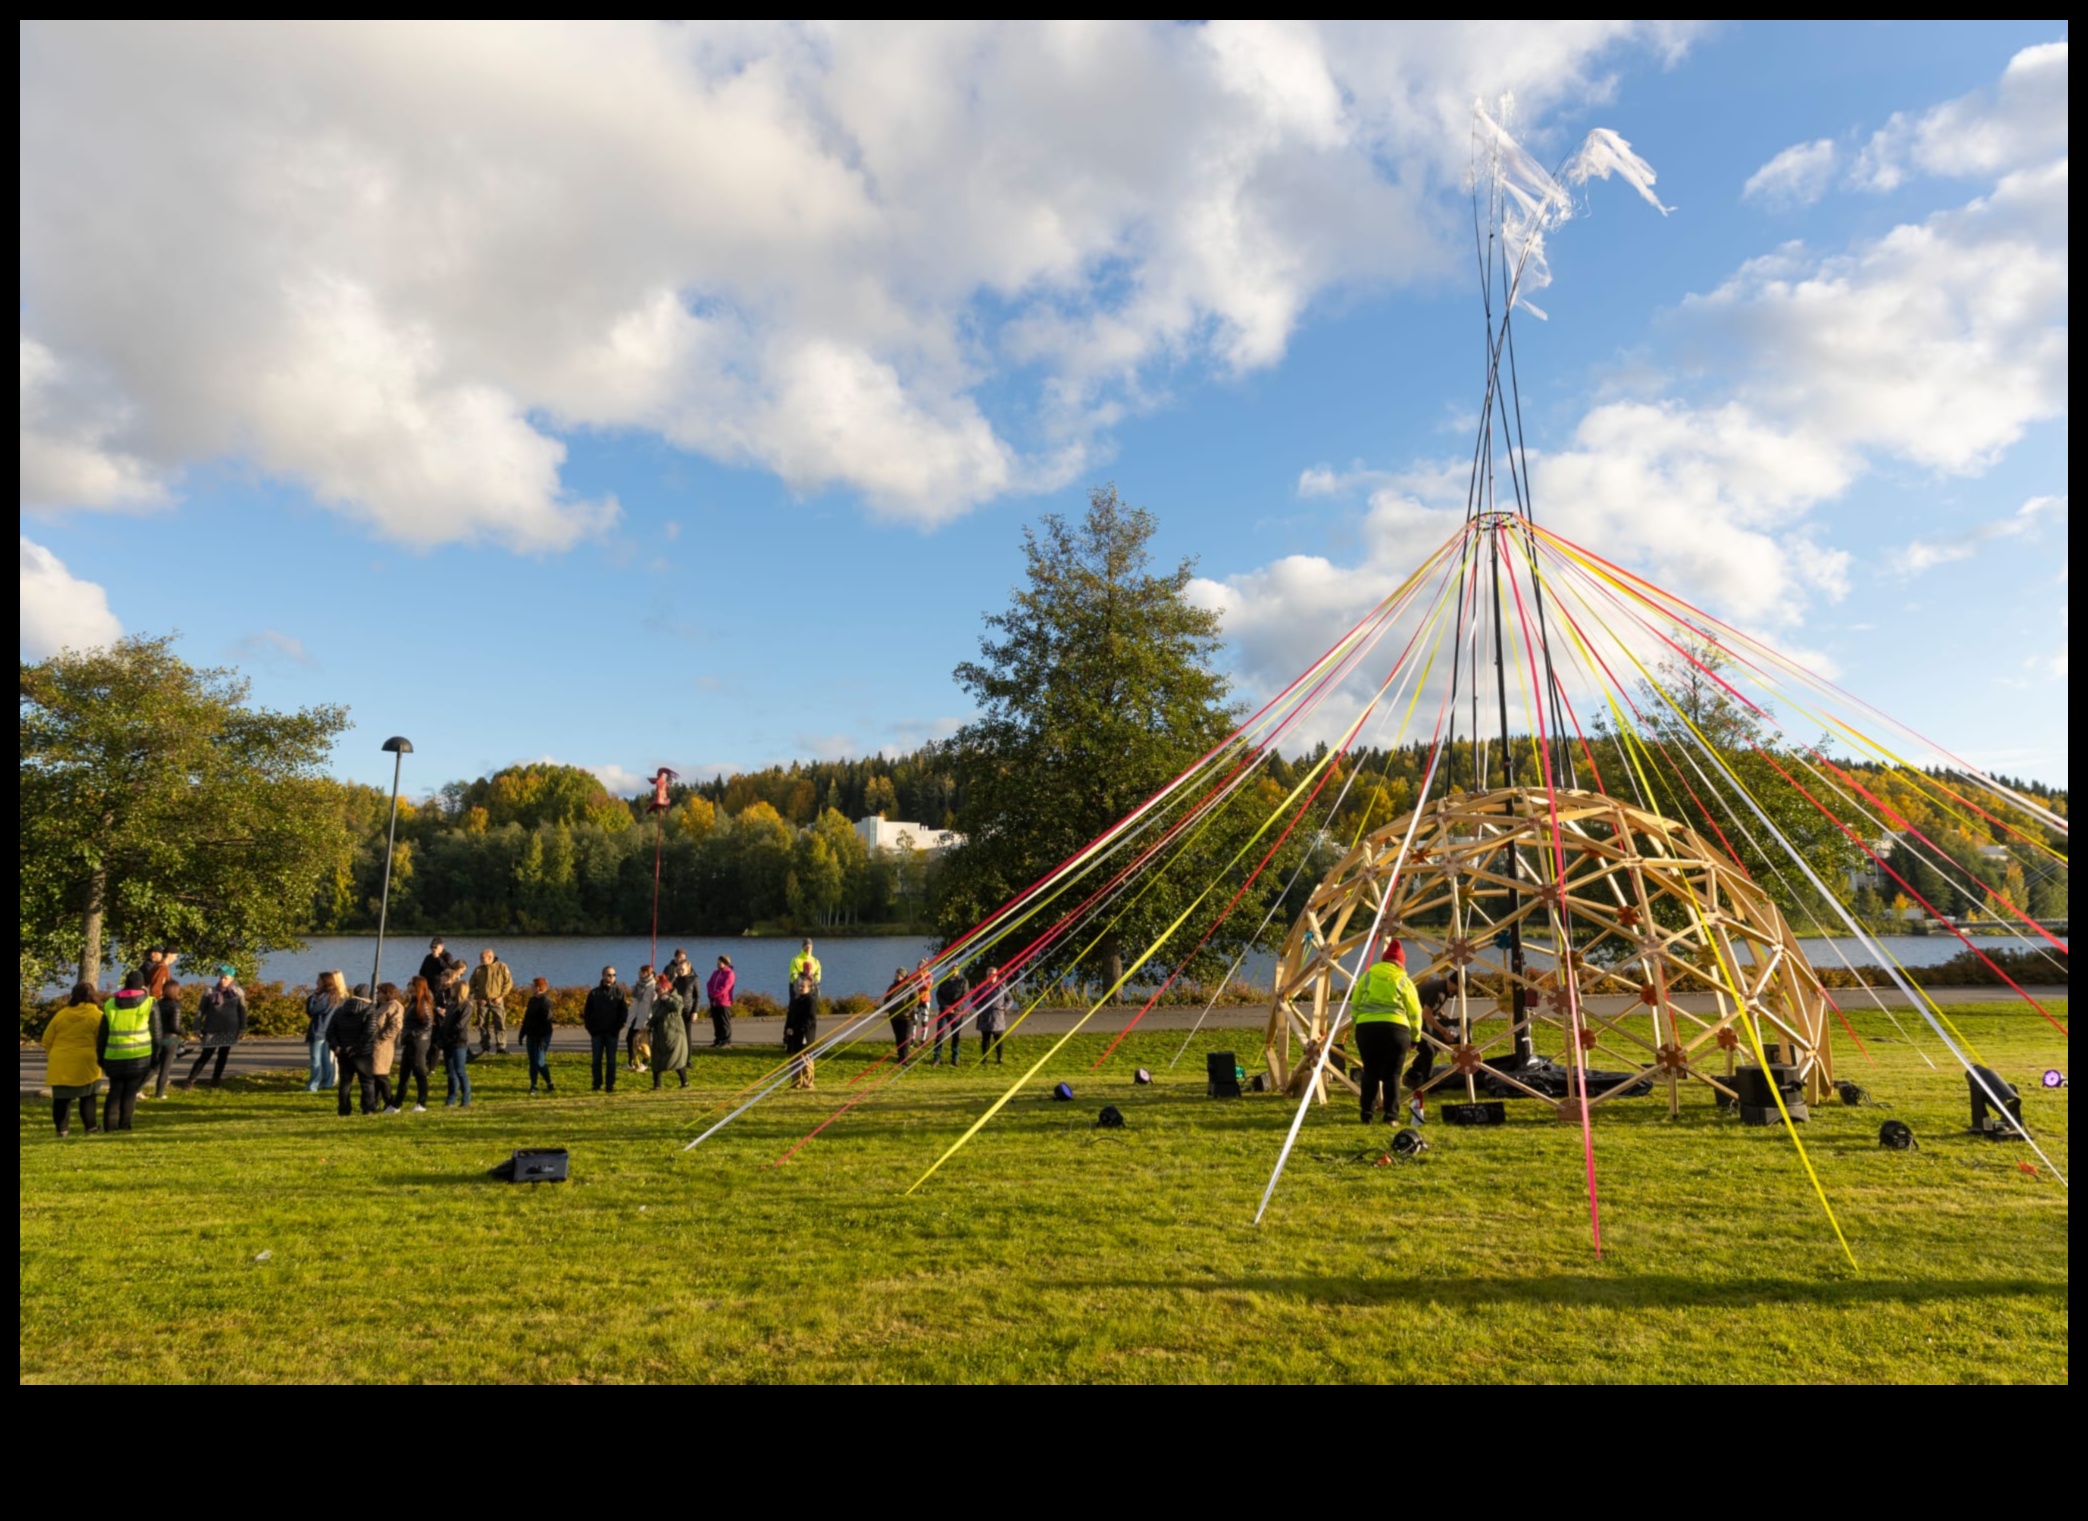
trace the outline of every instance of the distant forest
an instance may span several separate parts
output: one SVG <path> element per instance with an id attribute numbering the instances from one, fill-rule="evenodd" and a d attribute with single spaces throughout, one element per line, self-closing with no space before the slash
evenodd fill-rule
<path id="1" fill-rule="evenodd" d="M 940 859 L 921 852 L 865 853 L 852 823 L 874 812 L 936 828 L 956 827 L 964 801 L 947 745 L 930 745 L 907 755 L 785 765 L 675 787 L 659 838 L 662 930 L 690 934 L 822 928 L 929 931 L 934 922 Z M 642 933 L 651 922 L 656 831 L 644 799 L 617 799 L 584 769 L 534 763 L 446 786 L 422 805 L 402 804 L 390 913 L 394 928 L 461 933 Z M 2042 918 L 2066 914 L 2066 873 L 1986 823 L 1937 811 L 1908 774 L 1846 761 L 1876 792 L 1936 841 L 1962 871 L 1957 885 L 1911 856 L 1905 863 L 1911 885 L 1948 914 L 1980 910 L 1979 889 L 2004 893 Z M 1411 806 L 1427 763 L 1426 746 L 1354 753 L 1323 792 L 1309 863 L 1293 894 L 1300 899 L 1358 833 L 1390 822 Z M 377 789 L 343 783 L 336 793 L 355 847 L 337 863 L 312 908 L 314 932 L 353 932 L 375 926 L 388 796 Z M 1779 819 L 1818 867 L 1838 875 L 1861 866 L 1861 853 L 1807 805 L 1796 804 Z M 1572 759 L 1601 768 L 1610 789 L 1629 799 L 1631 773 L 1611 739 L 1596 738 Z M 1648 773 L 1654 808 L 1711 834 L 1699 802 Z M 1265 761 L 1270 780 L 1285 790 L 1323 753 Z M 1445 756 L 1443 788 L 1462 790 L 1473 780 L 1469 745 Z M 1865 887 L 1856 894 L 1858 911 L 1883 922 L 1906 903 Z M 2016 779 L 2008 784 L 2065 814 L 2066 792 Z M 1518 768 L 1525 778 L 1538 775 L 1535 748 L 1525 740 Z M 1764 872 L 1765 885 L 1781 899 L 1789 893 Z M 1293 904 L 1274 922 L 1286 928 Z M 1773 778 L 1759 795 L 1775 798 Z"/>

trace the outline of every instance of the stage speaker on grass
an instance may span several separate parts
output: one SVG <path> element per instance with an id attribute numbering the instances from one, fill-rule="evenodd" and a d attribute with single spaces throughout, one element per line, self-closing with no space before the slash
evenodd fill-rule
<path id="1" fill-rule="evenodd" d="M 497 1179 L 518 1183 L 568 1182 L 569 1154 L 564 1148 L 517 1149 L 510 1159 L 491 1169 L 490 1175 Z"/>
<path id="2" fill-rule="evenodd" d="M 1988 1067 L 1975 1065 L 1967 1073 L 1973 1133 L 1999 1140 L 2014 1139 L 2022 1135 L 2022 1106 L 2019 1092 Z"/>
<path id="3" fill-rule="evenodd" d="M 1207 1079 L 1209 1096 L 1216 1098 L 1235 1098 L 1243 1096 L 1236 1054 L 1229 1052 L 1211 1052 L 1207 1056 Z"/>

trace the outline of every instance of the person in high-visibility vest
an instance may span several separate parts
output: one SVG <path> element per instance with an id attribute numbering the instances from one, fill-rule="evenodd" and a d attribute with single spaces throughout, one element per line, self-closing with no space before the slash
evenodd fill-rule
<path id="1" fill-rule="evenodd" d="M 158 1006 L 145 986 L 147 976 L 139 970 L 126 975 L 124 989 L 105 1002 L 97 1044 L 98 1057 L 109 1086 L 104 1106 L 103 1131 L 130 1131 L 137 1096 L 149 1076 L 160 1034 Z"/>
<path id="2" fill-rule="evenodd" d="M 1387 937 L 1379 960 L 1357 982 L 1352 992 L 1350 1006 L 1357 1051 L 1362 1064 L 1361 1117 L 1364 1125 L 1372 1122 L 1382 1090 L 1387 1124 L 1399 1123 L 1399 1078 L 1415 1041 L 1419 1038 L 1422 1016 L 1420 995 L 1405 966 L 1405 953 L 1400 939 Z"/>

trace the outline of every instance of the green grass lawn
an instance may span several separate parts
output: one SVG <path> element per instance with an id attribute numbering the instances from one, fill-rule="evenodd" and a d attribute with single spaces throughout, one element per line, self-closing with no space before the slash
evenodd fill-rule
<path id="1" fill-rule="evenodd" d="M 1026 1093 L 917 1195 L 903 1191 L 1017 1069 L 922 1069 L 848 1116 L 784 1167 L 768 1165 L 830 1109 L 859 1059 L 825 1061 L 817 1095 L 781 1093 L 692 1154 L 679 1149 L 698 1113 L 762 1070 L 760 1053 L 699 1054 L 691 1091 L 588 1093 L 585 1052 L 554 1053 L 560 1096 L 528 1099 L 520 1056 L 475 1066 L 476 1106 L 415 1116 L 343 1121 L 290 1080 L 257 1079 L 142 1106 L 131 1137 L 54 1139 L 46 1101 L 22 1103 L 20 1359 L 24 1380 L 792 1380 L 2063 1381 L 2067 1375 L 2067 1203 L 2058 1183 L 2018 1170 L 2028 1148 L 1965 1137 L 1966 1082 L 1953 1065 L 1934 1073 L 1877 1018 L 1858 1018 L 1877 1065 L 1837 1043 L 1842 1074 L 1865 1083 L 1921 1136 L 1916 1154 L 1880 1151 L 1877 1109 L 1822 1109 L 1802 1132 L 1861 1264 L 1849 1270 L 1784 1134 L 1742 1127 L 1691 1094 L 1678 1121 L 1655 1099 L 1613 1106 L 1595 1126 L 1606 1255 L 1590 1253 L 1579 1131 L 1524 1103 L 1500 1130 L 1429 1129 L 1434 1149 L 1420 1162 L 1381 1167 L 1345 1103 L 1312 1115 L 1266 1223 L 1249 1223 L 1291 1111 L 1273 1096 L 1214 1103 L 1201 1093 L 1204 1049 L 1254 1050 L 1251 1037 L 1202 1038 L 1174 1072 L 1163 1071 L 1181 1037 L 1133 1035 L 1103 1075 L 1085 1072 L 1103 1042 L 1077 1039 L 1051 1070 L 1079 1091 L 1072 1105 Z M 2066 1098 L 2036 1089 L 2038 1070 L 2065 1064 L 2065 1040 L 2035 1016 L 1996 1006 L 1951 1014 L 2026 1097 L 2026 1116 L 2053 1158 L 2066 1167 Z M 525 1144 L 571 1147 L 573 1182 L 531 1189 L 487 1180 L 485 1170 Z M 1104 1101 L 1125 1109 L 1125 1131 L 1089 1128 Z M 1009 1059 L 1033 1060 L 1046 1043 L 1016 1038 Z M 1156 1088 L 1131 1085 L 1139 1062 L 1160 1071 Z"/>

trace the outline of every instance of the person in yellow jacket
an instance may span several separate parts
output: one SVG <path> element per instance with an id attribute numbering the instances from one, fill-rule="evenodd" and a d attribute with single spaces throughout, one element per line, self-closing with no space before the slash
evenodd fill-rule
<path id="1" fill-rule="evenodd" d="M 481 952 L 480 965 L 471 971 L 469 987 L 475 1010 L 480 1039 L 479 1054 L 505 1054 L 505 1018 L 504 1001 L 515 985 L 508 965 L 498 959 L 494 950 L 488 947 Z"/>
<path id="2" fill-rule="evenodd" d="M 790 980 L 794 983 L 808 970 L 815 985 L 823 981 L 823 968 L 814 954 L 814 942 L 809 938 L 802 940 L 800 952 L 790 962 Z"/>
<path id="3" fill-rule="evenodd" d="M 97 1049 L 103 1014 L 97 989 L 83 982 L 73 987 L 66 1006 L 55 1012 L 39 1038 L 47 1054 L 47 1080 L 51 1090 L 56 1133 L 60 1138 L 68 1136 L 70 1111 L 76 1102 L 86 1134 L 96 1133 L 96 1092 L 100 1074 Z"/>
<path id="4" fill-rule="evenodd" d="M 1414 1044 L 1419 1038 L 1422 1020 L 1421 998 L 1407 969 L 1402 941 L 1387 937 L 1379 960 L 1358 980 L 1351 993 L 1350 1010 L 1358 1056 L 1361 1062 L 1361 1119 L 1367 1125 L 1373 1122 L 1379 1091 L 1383 1092 L 1386 1123 L 1398 1124 L 1400 1107 L 1399 1079 Z"/>

